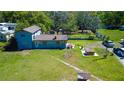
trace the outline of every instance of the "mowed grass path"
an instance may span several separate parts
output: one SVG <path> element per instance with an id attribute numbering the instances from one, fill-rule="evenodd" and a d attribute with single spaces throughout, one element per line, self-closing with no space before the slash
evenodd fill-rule
<path id="1" fill-rule="evenodd" d="M 99 32 L 104 35 L 109 36 L 111 40 L 119 42 L 117 41 L 120 41 L 120 39 L 124 39 L 124 31 L 116 30 L 112 30 L 102 29 L 98 29 L 98 33 Z"/>
<path id="2" fill-rule="evenodd" d="M 0 80 L 76 80 L 77 74 L 72 68 L 70 68 L 54 59 L 50 56 L 48 51 L 52 51 L 52 50 L 24 50 L 26 51 L 14 52 L 0 52 Z M 53 51 L 57 51 L 57 50 L 53 50 Z M 58 52 L 59 53 L 60 50 L 58 50 Z"/>

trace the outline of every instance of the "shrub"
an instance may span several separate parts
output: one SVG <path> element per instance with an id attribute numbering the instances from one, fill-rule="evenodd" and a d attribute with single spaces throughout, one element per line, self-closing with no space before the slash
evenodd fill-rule
<path id="1" fill-rule="evenodd" d="M 17 49 L 17 43 L 15 38 L 13 36 L 3 48 L 4 51 L 16 51 Z"/>
<path id="2" fill-rule="evenodd" d="M 87 38 L 90 40 L 94 40 L 94 36 L 91 35 Z"/>

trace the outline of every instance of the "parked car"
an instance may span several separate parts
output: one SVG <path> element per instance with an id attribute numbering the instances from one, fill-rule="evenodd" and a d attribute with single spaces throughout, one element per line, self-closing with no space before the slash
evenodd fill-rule
<path id="1" fill-rule="evenodd" d="M 120 57 L 124 57 L 124 48 L 114 48 L 113 51 L 116 55 Z"/>
<path id="2" fill-rule="evenodd" d="M 113 48 L 115 44 L 110 40 L 106 41 L 102 41 L 104 42 L 102 44 L 107 47 L 109 48 Z"/>
<path id="3" fill-rule="evenodd" d="M 123 25 L 121 26 L 120 26 L 119 30 L 124 31 L 124 25 Z"/>

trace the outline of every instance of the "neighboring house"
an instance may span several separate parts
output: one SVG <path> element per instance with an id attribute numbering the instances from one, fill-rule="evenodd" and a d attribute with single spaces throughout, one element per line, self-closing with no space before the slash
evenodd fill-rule
<path id="1" fill-rule="evenodd" d="M 29 27 L 24 29 L 21 31 L 16 32 L 15 35 L 15 36 L 18 46 L 19 49 L 62 49 L 66 47 L 66 43 L 68 38 L 67 39 L 67 35 L 52 35 L 42 34 L 41 28 L 37 26 L 34 25 L 34 26 Z"/>
<path id="2" fill-rule="evenodd" d="M 15 29 L 16 27 L 16 23 L 0 23 L 0 41 L 5 41 L 9 40 L 12 36 L 14 36 Z"/>

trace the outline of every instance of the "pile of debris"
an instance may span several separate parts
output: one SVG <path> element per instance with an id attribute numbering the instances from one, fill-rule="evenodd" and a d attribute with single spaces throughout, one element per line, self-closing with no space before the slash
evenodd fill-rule
<path id="1" fill-rule="evenodd" d="M 70 43 L 67 43 L 66 46 L 67 49 L 71 49 L 75 47 L 75 45 Z"/>

